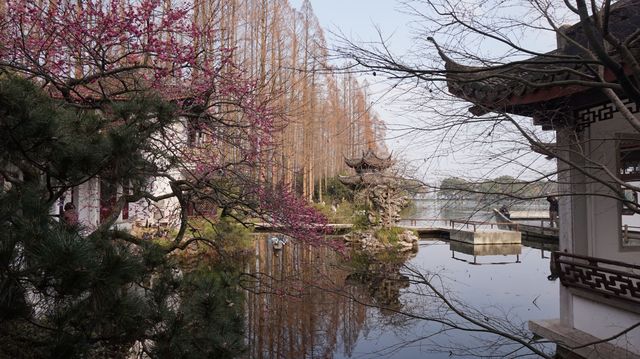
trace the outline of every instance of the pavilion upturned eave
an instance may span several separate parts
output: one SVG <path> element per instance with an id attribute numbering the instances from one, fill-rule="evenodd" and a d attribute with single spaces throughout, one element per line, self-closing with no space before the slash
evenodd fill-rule
<path id="1" fill-rule="evenodd" d="M 470 112 L 475 115 L 483 115 L 491 112 L 502 111 L 514 114 L 527 116 L 531 113 L 547 107 L 546 102 L 558 102 L 563 98 L 567 98 L 602 85 L 596 77 L 598 61 L 589 59 L 584 56 L 584 49 L 572 43 L 567 38 L 583 45 L 588 42 L 581 24 L 577 23 L 570 26 L 565 26 L 558 30 L 558 49 L 522 60 L 499 65 L 483 66 L 470 66 L 461 64 L 447 55 L 432 38 L 430 38 L 445 64 L 447 86 L 450 93 L 458 98 L 471 102 Z M 622 41 L 636 35 L 640 22 L 640 0 L 621 0 L 612 5 L 610 16 L 610 32 Z M 633 75 L 633 71 L 616 51 L 612 50 L 608 53 L 614 60 L 622 64 L 626 75 Z M 640 60 L 640 40 L 629 41 L 628 49 L 633 57 Z M 605 69 L 603 76 L 604 82 L 617 83 L 617 78 L 610 69 Z"/>

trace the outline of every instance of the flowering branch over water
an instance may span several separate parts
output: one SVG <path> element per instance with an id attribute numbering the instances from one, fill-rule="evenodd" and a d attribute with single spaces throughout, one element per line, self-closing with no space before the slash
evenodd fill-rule
<path id="1" fill-rule="evenodd" d="M 179 198 L 182 219 L 186 218 L 188 200 L 203 197 L 219 206 L 239 208 L 246 212 L 265 213 L 264 217 L 273 219 L 290 235 L 317 244 L 326 220 L 293 194 L 279 186 L 276 192 L 263 183 L 261 173 L 269 166 L 267 153 L 272 150 L 276 116 L 269 104 L 269 99 L 259 94 L 257 81 L 250 76 L 233 60 L 234 50 L 223 46 L 217 25 L 198 17 L 193 3 L 168 3 L 158 0 L 143 0 L 131 3 L 114 0 L 58 1 L 8 0 L 0 25 L 0 70 L 30 79 L 52 96 L 80 109 L 94 109 L 105 115 L 106 129 L 112 129 L 132 121 L 125 115 L 112 116 L 117 102 L 125 102 L 150 91 L 175 105 L 174 122 L 154 133 L 142 148 L 152 166 L 143 170 L 148 175 L 170 179 L 173 193 L 151 195 L 139 189 L 123 200 L 114 201 L 122 206 L 131 201 Z M 186 180 L 173 176 L 176 168 Z M 105 171 L 109 161 L 105 160 Z"/>
<path id="2" fill-rule="evenodd" d="M 315 209 L 309 206 L 306 201 L 298 197 L 282 184 L 278 184 L 275 188 L 265 187 L 258 189 L 258 195 L 260 202 L 265 210 L 272 217 L 264 217 L 271 223 L 278 226 L 286 234 L 314 245 L 325 244 L 329 243 L 324 241 L 324 234 L 330 233 L 327 225 L 327 218 Z M 339 241 L 334 242 L 330 242 L 335 249 L 342 250 L 342 243 Z"/>

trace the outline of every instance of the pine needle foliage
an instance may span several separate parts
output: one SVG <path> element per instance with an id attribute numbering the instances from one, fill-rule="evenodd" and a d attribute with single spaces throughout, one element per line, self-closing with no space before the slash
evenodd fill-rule
<path id="1" fill-rule="evenodd" d="M 152 141 L 153 134 L 165 130 L 177 121 L 173 107 L 152 94 L 141 94 L 131 99 L 105 106 L 109 111 L 98 113 L 52 99 L 28 81 L 4 75 L 0 79 L 0 173 L 4 181 L 0 188 L 0 324 L 0 358 L 126 358 L 135 346 L 152 358 L 231 358 L 242 351 L 242 297 L 227 269 L 209 268 L 186 272 L 181 270 L 166 250 L 151 242 L 128 242 L 114 236 L 114 231 L 97 231 L 87 237 L 80 236 L 79 230 L 62 224 L 49 212 L 62 192 L 97 176 L 141 188 L 158 163 L 149 159 L 161 156 L 168 166 L 175 160 L 170 154 L 157 154 Z"/>

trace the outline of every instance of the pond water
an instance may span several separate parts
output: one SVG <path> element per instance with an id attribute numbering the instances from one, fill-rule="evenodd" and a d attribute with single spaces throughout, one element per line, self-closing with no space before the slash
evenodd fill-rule
<path id="1" fill-rule="evenodd" d="M 558 283 L 546 280 L 549 273 L 549 250 L 555 249 L 553 244 L 525 241 L 523 245 L 491 246 L 475 246 L 433 238 L 421 238 L 418 252 L 401 261 L 385 261 L 371 265 L 372 276 L 354 275 L 354 268 L 363 265 L 356 258 L 340 255 L 327 248 L 314 248 L 298 243 L 289 243 L 282 251 L 274 251 L 265 237 L 256 242 L 255 256 L 247 266 L 246 271 L 253 274 L 247 281 L 248 293 L 246 302 L 248 358 L 267 358 L 475 358 L 481 355 L 492 355 L 496 357 L 514 357 L 510 353 L 520 347 L 493 334 L 476 331 L 477 327 L 458 315 L 423 282 L 425 278 L 457 309 L 483 324 L 491 325 L 511 334 L 523 331 L 526 335 L 526 322 L 531 319 L 558 318 Z M 419 204 L 417 216 L 430 209 L 419 207 L 431 204 Z M 476 217 L 488 215 L 477 210 Z"/>

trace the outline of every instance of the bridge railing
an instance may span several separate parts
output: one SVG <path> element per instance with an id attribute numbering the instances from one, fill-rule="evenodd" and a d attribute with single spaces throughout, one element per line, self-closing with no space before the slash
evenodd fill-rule
<path id="1" fill-rule="evenodd" d="M 447 224 L 448 224 L 449 219 L 435 218 L 411 218 L 409 219 L 402 219 L 401 222 L 406 222 L 408 221 L 410 226 L 415 226 L 419 225 L 416 223 L 421 222 L 441 222 Z"/>
<path id="2" fill-rule="evenodd" d="M 633 242 L 631 241 L 636 241 L 640 240 L 640 227 L 636 226 L 632 226 L 626 224 L 622 226 L 622 236 L 623 242 L 626 246 Z"/>
<path id="3" fill-rule="evenodd" d="M 477 221 L 454 219 L 430 218 L 410 218 L 402 221 L 409 222 L 409 226 L 413 226 L 414 227 L 418 226 L 418 222 L 440 222 L 447 226 L 452 228 L 456 228 L 456 225 L 461 225 L 458 227 L 468 228 L 472 228 L 475 233 L 478 228 L 484 228 L 488 227 L 492 229 L 502 227 L 506 227 L 510 230 L 520 231 L 520 224 L 511 222 L 499 222 Z"/>
<path id="4" fill-rule="evenodd" d="M 492 229 L 495 227 L 501 229 L 500 227 L 506 227 L 510 230 L 515 231 L 520 231 L 520 224 L 512 222 L 494 222 L 482 221 L 460 220 L 453 219 L 449 220 L 451 228 L 455 228 L 457 223 L 466 228 L 473 228 L 473 232 L 476 232 L 478 227 L 482 227 L 486 228 L 487 226 Z"/>

